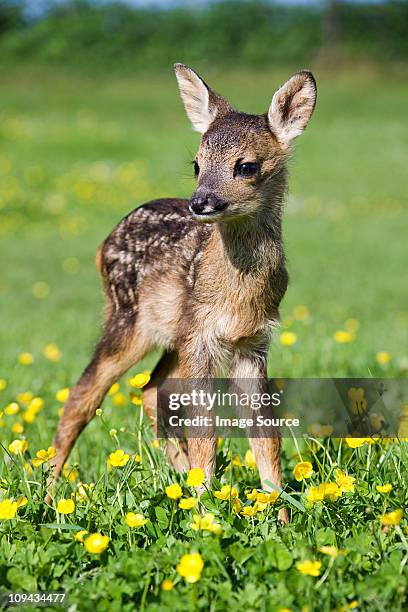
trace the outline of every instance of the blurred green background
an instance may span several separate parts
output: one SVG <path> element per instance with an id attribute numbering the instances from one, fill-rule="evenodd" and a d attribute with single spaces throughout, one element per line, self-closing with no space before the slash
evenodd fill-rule
<path id="1" fill-rule="evenodd" d="M 402 376 L 408 372 L 407 242 L 408 82 L 408 6 L 406 2 L 279 4 L 253 1 L 146 5 L 75 2 L 26 4 L 2 1 L 0 8 L 0 226 L 2 250 L 0 273 L 0 376 L 12 381 L 13 394 L 28 388 L 37 394 L 45 387 L 71 386 L 83 367 L 98 336 L 102 305 L 99 279 L 93 261 L 97 247 L 123 215 L 144 201 L 161 196 L 190 196 L 194 186 L 191 164 L 199 141 L 184 114 L 172 70 L 175 60 L 192 64 L 215 89 L 226 95 L 241 111 L 265 113 L 274 90 L 296 70 L 307 67 L 315 72 L 319 92 L 316 112 L 304 136 L 299 139 L 291 170 L 284 225 L 284 233 L 291 283 L 282 306 L 282 330 L 294 333 L 292 346 L 283 346 L 278 335 L 271 350 L 269 374 L 277 376 Z M 53 362 L 42 355 L 48 343 L 57 343 L 63 359 Z M 35 360 L 29 368 L 19 364 L 19 354 L 29 351 Z M 346 342 L 339 342 L 338 331 L 346 331 Z"/>

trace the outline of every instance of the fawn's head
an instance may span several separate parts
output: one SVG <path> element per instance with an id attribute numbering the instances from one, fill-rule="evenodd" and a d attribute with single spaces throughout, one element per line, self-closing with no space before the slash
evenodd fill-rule
<path id="1" fill-rule="evenodd" d="M 282 195 L 286 164 L 294 139 L 303 132 L 313 112 L 316 100 L 316 85 L 312 72 L 302 71 L 296 74 L 277 90 L 273 97 L 268 111 L 263 115 L 252 115 L 235 111 L 228 101 L 208 87 L 195 71 L 182 64 L 175 64 L 174 68 L 185 109 L 194 129 L 203 135 L 194 163 L 194 169 L 197 180 L 196 189 L 191 198 L 190 209 L 197 221 L 212 222 L 256 215 L 270 203 Z"/>

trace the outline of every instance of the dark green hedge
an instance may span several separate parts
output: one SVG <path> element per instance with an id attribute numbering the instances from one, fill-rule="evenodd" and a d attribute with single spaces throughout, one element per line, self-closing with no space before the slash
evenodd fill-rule
<path id="1" fill-rule="evenodd" d="M 281 6 L 258 0 L 228 0 L 212 3 L 202 8 L 137 9 L 121 4 L 111 4 L 97 7 L 84 1 L 70 3 L 51 10 L 37 21 L 29 21 L 18 8 L 18 4 L 2 1 L 0 11 L 0 56 L 16 60 L 37 60 L 49 63 L 95 66 L 99 64 L 123 67 L 167 66 L 176 57 L 192 63 L 217 63 L 258 65 L 311 60 L 323 47 L 326 51 L 332 42 L 325 39 L 324 14 L 320 8 Z M 347 56 L 361 55 L 386 60 L 404 59 L 408 57 L 408 5 L 406 1 L 371 5 L 339 4 L 336 9 L 337 28 L 340 33 L 340 52 Z"/>

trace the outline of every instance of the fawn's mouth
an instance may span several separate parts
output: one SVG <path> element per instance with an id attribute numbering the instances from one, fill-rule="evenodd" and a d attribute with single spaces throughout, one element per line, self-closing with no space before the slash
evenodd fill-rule
<path id="1" fill-rule="evenodd" d="M 224 211 L 214 211 L 203 213 L 196 213 L 190 209 L 190 211 L 194 220 L 201 222 L 204 222 L 211 223 L 216 221 L 224 216 Z"/>
<path id="2" fill-rule="evenodd" d="M 222 205 L 218 204 L 213 208 L 207 205 L 200 210 L 198 210 L 190 204 L 189 206 L 189 210 L 195 220 L 202 222 L 212 223 L 216 221 L 225 215 L 226 208 L 229 207 L 227 203 L 222 202 Z"/>

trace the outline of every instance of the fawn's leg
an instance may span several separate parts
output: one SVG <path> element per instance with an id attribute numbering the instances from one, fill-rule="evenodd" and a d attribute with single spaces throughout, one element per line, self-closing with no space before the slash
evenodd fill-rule
<path id="1" fill-rule="evenodd" d="M 126 327 L 118 324 L 118 319 L 110 318 L 106 324 L 104 333 L 96 348 L 94 356 L 77 383 L 71 390 L 58 425 L 53 444 L 57 451 L 56 455 L 52 461 L 54 478 L 58 478 L 65 462 L 74 444 L 81 432 L 94 416 L 96 410 L 102 402 L 111 385 L 137 361 L 141 359 L 147 350 L 147 346 L 135 336 L 133 323 L 129 323 Z"/>
<path id="2" fill-rule="evenodd" d="M 179 354 L 179 366 L 180 378 L 187 379 L 194 382 L 190 386 L 194 389 L 197 385 L 205 391 L 211 392 L 211 377 L 214 376 L 218 366 L 226 355 L 220 351 L 217 359 L 217 350 L 209 351 L 205 342 L 199 337 L 190 338 L 180 349 Z M 210 484 L 214 473 L 216 456 L 217 438 L 213 428 L 206 428 L 206 434 L 203 438 L 189 437 L 187 442 L 188 448 L 188 457 L 191 468 L 201 468 L 204 472 L 206 476 L 208 485 Z M 192 417 L 203 414 L 206 411 L 202 405 L 197 408 L 192 408 L 187 415 Z"/>
<path id="3" fill-rule="evenodd" d="M 153 371 L 149 383 L 143 388 L 143 407 L 151 423 L 154 432 L 157 433 L 157 389 L 160 382 L 167 378 L 177 378 L 178 374 L 178 357 L 176 351 L 168 351 L 163 355 Z M 184 440 L 170 438 L 166 440 L 166 453 L 170 462 L 177 471 L 182 472 L 188 471 L 190 466 Z"/>
<path id="4" fill-rule="evenodd" d="M 270 481 L 280 489 L 282 488 L 281 481 L 281 463 L 280 458 L 281 446 L 279 432 L 272 433 L 268 428 L 263 432 L 257 429 L 258 437 L 249 437 L 249 442 L 255 458 L 259 473 L 262 486 L 265 489 L 270 491 L 273 489 L 265 483 L 266 479 Z M 243 353 L 238 353 L 234 359 L 232 375 L 236 385 L 244 392 L 250 394 L 259 394 L 265 392 L 266 372 L 266 355 L 264 351 L 250 351 Z M 288 517 L 287 510 L 284 508 L 279 511 L 279 517 L 283 522 L 288 522 Z M 271 407 L 263 407 L 256 413 L 271 417 Z"/>

